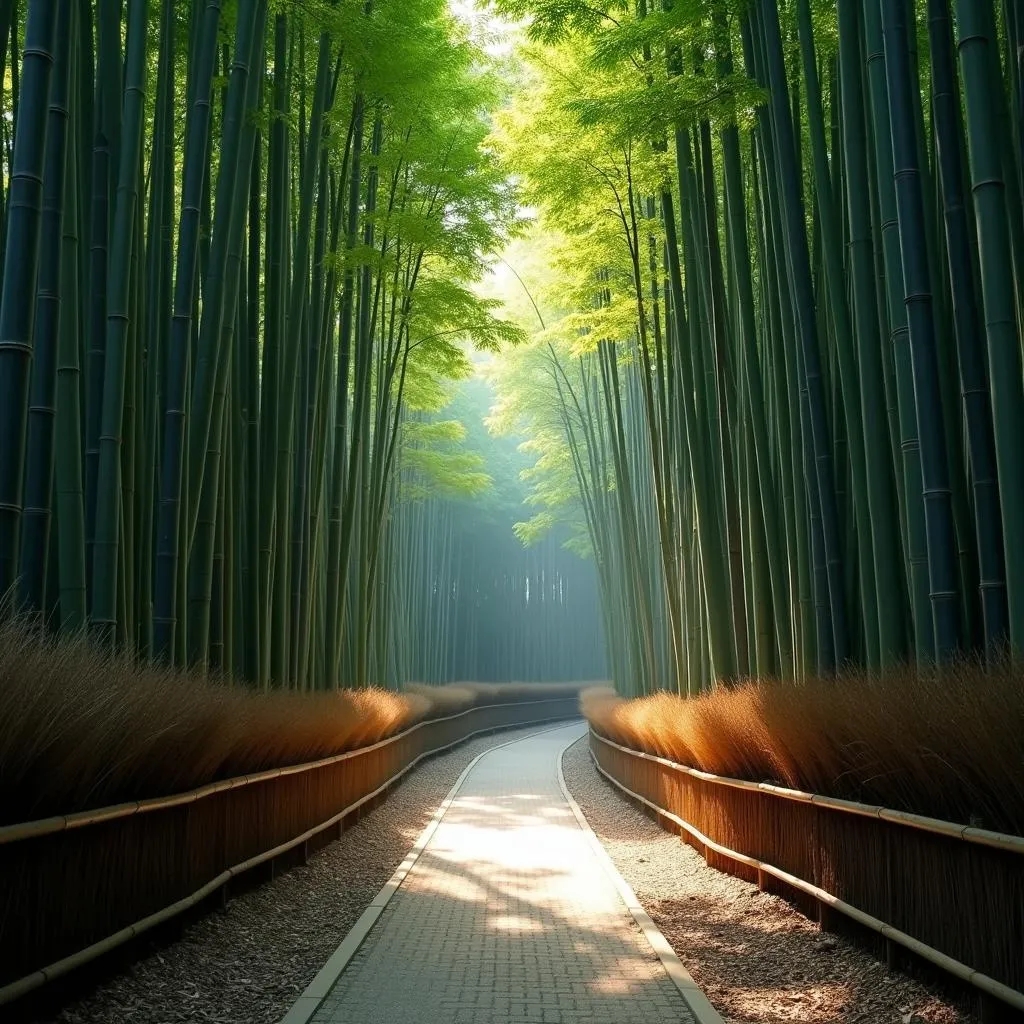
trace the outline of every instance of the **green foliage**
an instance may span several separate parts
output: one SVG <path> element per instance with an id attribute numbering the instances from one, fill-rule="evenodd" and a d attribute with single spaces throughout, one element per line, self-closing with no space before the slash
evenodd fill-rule
<path id="1" fill-rule="evenodd" d="M 462 450 L 462 445 L 466 436 L 466 427 L 458 420 L 423 420 L 411 419 L 405 425 L 402 464 L 405 473 L 400 492 L 403 500 L 414 501 L 435 497 L 472 499 L 488 491 L 494 482 L 484 470 L 485 460 L 480 452 Z"/>

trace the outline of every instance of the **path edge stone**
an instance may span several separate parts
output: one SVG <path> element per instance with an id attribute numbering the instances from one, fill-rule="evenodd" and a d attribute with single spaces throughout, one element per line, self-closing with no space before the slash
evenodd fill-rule
<path id="1" fill-rule="evenodd" d="M 342 940 L 340 944 L 282 1019 L 279 1024 L 309 1024 L 347 965 L 354 956 L 384 910 L 418 860 L 433 836 L 469 774 L 481 759 L 494 751 L 521 741 L 523 737 L 498 743 L 475 756 L 460 774 L 401 863 Z M 532 735 L 537 736 L 576 724 L 576 720 L 568 720 L 538 731 Z M 557 763 L 559 783 L 564 794 L 568 796 L 561 770 L 561 756 L 571 743 L 558 754 Z M 570 805 L 585 828 L 589 829 L 570 795 Z M 718 1016 L 705 1020 L 701 1018 L 698 1024 L 722 1024 Z"/>
<path id="2" fill-rule="evenodd" d="M 566 744 L 558 754 L 556 764 L 558 782 L 563 795 L 600 864 L 683 998 L 698 1024 L 724 1024 L 724 1020 L 694 980 L 662 933 L 640 903 L 633 889 L 621 874 L 569 790 L 565 780 L 562 764 L 564 754 L 585 734 Z"/>

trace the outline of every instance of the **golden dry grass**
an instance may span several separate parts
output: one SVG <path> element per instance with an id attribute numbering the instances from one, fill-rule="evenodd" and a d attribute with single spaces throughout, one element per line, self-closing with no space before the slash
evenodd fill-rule
<path id="1" fill-rule="evenodd" d="M 587 689 L 580 698 L 584 714 L 599 732 L 620 743 L 716 774 L 756 781 L 772 781 L 796 789 L 830 795 L 1024 835 L 1024 677 L 1008 661 L 989 669 L 967 662 L 921 674 L 908 668 L 878 677 L 849 673 L 833 680 L 814 680 L 806 683 L 758 682 L 719 688 L 691 700 L 665 693 L 625 701 L 606 688 Z"/>
<path id="2" fill-rule="evenodd" d="M 403 693 L 424 695 L 429 699 L 432 706 L 428 717 L 444 714 L 451 714 L 477 704 L 500 703 L 519 701 L 553 699 L 569 697 L 579 694 L 582 689 L 593 684 L 578 682 L 554 683 L 526 683 L 514 682 L 497 684 L 493 683 L 460 682 L 441 686 L 427 684 L 409 683 L 404 686 Z"/>
<path id="3" fill-rule="evenodd" d="M 523 687 L 411 687 L 403 694 L 374 688 L 318 694 L 260 693 L 208 681 L 192 675 L 102 652 L 83 639 L 56 641 L 42 637 L 10 619 L 0 622 L 0 823 L 9 823 L 184 791 L 219 779 L 314 760 L 376 742 L 424 718 L 453 713 L 476 704 L 522 699 Z M 554 696 L 575 694 L 579 687 L 569 685 L 544 689 Z"/>

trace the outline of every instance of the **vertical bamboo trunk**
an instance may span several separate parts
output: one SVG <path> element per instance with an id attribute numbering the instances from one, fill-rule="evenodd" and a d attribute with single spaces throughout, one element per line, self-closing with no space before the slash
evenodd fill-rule
<path id="1" fill-rule="evenodd" d="M 118 620 L 117 611 L 118 558 L 124 554 L 121 548 L 122 501 L 121 448 L 129 338 L 131 289 L 131 268 L 139 194 L 147 72 L 146 49 L 148 18 L 148 0 L 133 0 L 129 8 L 119 163 L 107 287 L 104 374 L 97 483 L 95 536 L 93 552 L 93 598 L 91 619 L 100 637 L 113 641 Z"/>
<path id="2" fill-rule="evenodd" d="M 961 153 L 963 145 L 959 97 L 957 93 L 948 0 L 929 0 L 929 27 L 935 135 L 942 191 L 948 269 L 961 385 L 966 422 L 974 501 L 974 523 L 980 573 L 980 591 L 986 649 L 993 654 L 1008 640 L 1008 612 L 994 434 L 984 349 L 979 344 L 980 324 L 970 237 L 972 228 L 965 203 L 966 192 Z"/>
<path id="3" fill-rule="evenodd" d="M 959 609 L 955 555 L 956 548 L 946 447 L 943 428 L 935 329 L 924 223 L 925 219 L 911 100 L 912 86 L 905 14 L 902 4 L 882 5 L 887 82 L 892 133 L 896 197 L 919 438 L 920 438 L 931 606 L 935 633 L 935 656 L 940 661 L 950 658 L 959 645 Z"/>
<path id="4" fill-rule="evenodd" d="M 994 437 L 1002 518 L 1010 640 L 1016 651 L 1024 646 L 1024 531 L 1020 526 L 1024 512 L 1024 473 L 1016 440 L 1024 434 L 1024 400 L 1022 396 L 1020 341 L 1014 298 L 1013 267 L 1001 149 L 998 125 L 992 117 L 997 108 L 994 69 L 998 66 L 991 0 L 968 3 L 960 1 L 956 4 L 960 66 L 963 79 L 971 179 L 978 236 L 978 248 L 994 429 Z"/>
<path id="5" fill-rule="evenodd" d="M 71 65 L 72 6 L 69 0 L 59 0 L 56 13 L 56 54 L 51 79 L 44 165 L 38 277 L 27 432 L 26 473 L 19 573 L 20 579 L 19 605 L 40 613 L 45 613 L 54 475 L 54 429 L 59 336 L 61 329 L 61 305 L 63 224 L 66 190 L 69 88 Z"/>
<path id="6" fill-rule="evenodd" d="M 190 62 L 181 203 L 178 232 L 172 315 L 166 363 L 162 457 L 160 473 L 160 505 L 157 518 L 156 561 L 154 584 L 154 649 L 159 658 L 176 661 L 180 638 L 178 634 L 181 572 L 184 560 L 181 556 L 181 526 L 183 510 L 183 469 L 186 440 L 186 393 L 189 370 L 189 351 L 199 266 L 200 210 L 207 171 L 206 157 L 210 126 L 212 81 L 216 55 L 216 42 L 221 10 L 220 0 L 209 0 L 197 20 L 199 46 Z"/>
<path id="7" fill-rule="evenodd" d="M 785 242 L 802 368 L 800 389 L 805 393 L 807 434 L 805 444 L 814 469 L 822 548 L 827 585 L 832 659 L 823 659 L 819 652 L 819 664 L 827 670 L 830 660 L 842 665 L 848 654 L 848 637 L 839 523 L 831 449 L 814 312 L 809 257 L 803 223 L 803 203 L 800 194 L 792 120 L 788 105 L 776 0 L 764 0 L 762 23 L 770 88 L 773 130 L 776 137 L 776 155 L 784 218 Z"/>
<path id="8" fill-rule="evenodd" d="M 0 435 L 5 441 L 0 447 L 0 595 L 6 598 L 17 577 L 25 458 L 25 448 L 42 218 L 43 180 L 56 24 L 50 0 L 30 0 L 27 11 L 25 49 L 10 181 L 3 282 L 0 291 Z"/>

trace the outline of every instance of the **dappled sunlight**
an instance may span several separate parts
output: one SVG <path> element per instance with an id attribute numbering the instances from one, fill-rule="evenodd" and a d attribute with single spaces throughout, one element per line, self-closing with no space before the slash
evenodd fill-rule
<path id="1" fill-rule="evenodd" d="M 638 990 L 662 973 L 664 967 L 652 952 L 646 956 L 637 955 L 618 958 L 614 965 L 614 972 L 611 976 L 596 978 L 589 986 L 592 991 L 603 994 L 628 995 Z"/>
<path id="2" fill-rule="evenodd" d="M 703 948 L 716 951 L 734 957 L 743 957 L 749 950 L 746 942 L 742 941 L 740 933 L 731 936 L 728 940 L 708 930 L 705 925 L 701 924 L 692 928 L 688 928 L 684 925 L 676 929 L 676 934 L 690 944 L 699 945 Z"/>
<path id="3" fill-rule="evenodd" d="M 465 807 L 460 815 L 453 807 L 453 820 L 444 820 L 423 860 L 435 873 L 441 861 L 450 868 L 449 876 L 455 886 L 463 881 L 465 872 L 472 871 L 479 882 L 507 887 L 517 895 L 521 893 L 536 906 L 560 906 L 573 903 L 579 896 L 579 882 L 572 872 L 558 868 L 567 868 L 565 852 L 566 845 L 574 846 L 578 856 L 588 856 L 578 838 L 581 834 L 569 811 L 569 818 L 519 815 L 501 819 L 468 817 Z"/>
<path id="4" fill-rule="evenodd" d="M 510 915 L 503 915 L 490 918 L 488 925 L 492 930 L 506 932 L 533 932 L 543 930 L 537 921 L 525 917 Z"/>
<path id="5" fill-rule="evenodd" d="M 541 812 L 542 817 L 548 819 L 556 818 L 559 819 L 573 819 L 572 811 L 567 807 L 563 808 L 553 807 L 544 807 Z"/>
<path id="6" fill-rule="evenodd" d="M 417 888 L 425 892 L 433 892 L 465 902 L 484 902 L 487 897 L 486 890 L 466 875 L 447 872 L 434 869 L 422 858 L 417 867 Z"/>
<path id="7" fill-rule="evenodd" d="M 813 1020 L 817 1022 L 824 1022 L 843 1019 L 844 1014 L 853 997 L 852 987 L 847 984 L 826 982 L 803 985 L 795 984 L 790 986 L 770 988 L 752 986 L 746 989 L 740 986 L 731 989 L 730 1006 L 733 1014 L 752 1021 L 794 1021 Z"/>
<path id="8" fill-rule="evenodd" d="M 622 978 L 609 978 L 605 979 L 598 979 L 590 985 L 591 989 L 596 992 L 606 994 L 615 994 L 626 995 L 630 993 L 633 987 L 632 983 Z"/>
<path id="9" fill-rule="evenodd" d="M 362 947 L 359 963 L 346 970 L 338 984 L 339 1020 L 363 1020 L 363 1005 L 355 997 L 374 988 L 374 978 L 387 977 L 392 982 L 384 994 L 376 986 L 373 1019 L 414 1019 L 402 1014 L 402 991 L 416 993 L 416 1020 L 453 1020 L 453 1007 L 463 1007 L 467 1020 L 517 1019 L 521 1008 L 544 994 L 562 1019 L 587 1019 L 580 1014 L 608 1017 L 618 1024 L 677 1024 L 683 1018 L 683 1000 L 613 886 L 557 785 L 555 759 L 567 740 L 581 732 L 573 725 L 487 754 L 469 775 L 382 918 Z M 503 791 L 514 778 L 531 783 L 512 794 Z M 474 1002 L 479 991 L 488 993 L 485 1012 Z"/>

